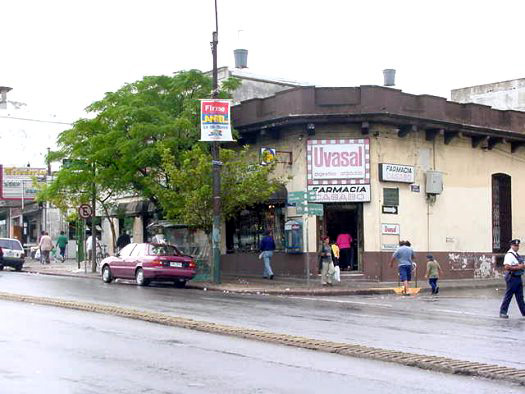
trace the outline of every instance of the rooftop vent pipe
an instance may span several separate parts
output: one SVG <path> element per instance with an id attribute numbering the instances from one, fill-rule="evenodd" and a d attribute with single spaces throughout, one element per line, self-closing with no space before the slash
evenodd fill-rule
<path id="1" fill-rule="evenodd" d="M 395 86 L 395 78 L 396 70 L 394 69 L 385 69 L 383 70 L 384 80 L 384 86 Z"/>
<path id="2" fill-rule="evenodd" d="M 6 103 L 7 99 L 7 93 L 13 88 L 8 87 L 0 86 L 0 103 Z"/>
<path id="3" fill-rule="evenodd" d="M 248 50 L 244 49 L 236 49 L 234 50 L 235 64 L 235 68 L 240 68 L 238 69 L 247 68 L 247 62 Z"/>

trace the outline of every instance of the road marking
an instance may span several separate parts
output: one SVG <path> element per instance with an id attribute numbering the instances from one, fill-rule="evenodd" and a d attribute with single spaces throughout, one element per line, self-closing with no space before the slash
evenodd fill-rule
<path id="1" fill-rule="evenodd" d="M 394 306 L 390 304 L 377 303 L 369 302 L 356 301 L 346 300 L 330 299 L 314 297 L 304 297 L 290 296 L 286 298 L 289 298 L 314 301 L 328 302 L 337 303 L 342 303 L 355 304 L 369 306 L 374 306 L 387 308 L 391 308 Z"/>
<path id="2" fill-rule="evenodd" d="M 525 386 L 525 370 L 514 368 L 428 355 L 424 355 L 332 341 L 316 339 L 247 328 L 214 323 L 173 316 L 157 312 L 152 312 L 110 305 L 89 303 L 48 297 L 40 297 L 0 292 L 0 300 L 22 302 L 104 314 L 116 316 L 169 326 L 195 330 L 214 334 L 225 335 L 271 343 L 359 358 L 364 358 L 447 373 L 481 377 L 517 383 Z"/>

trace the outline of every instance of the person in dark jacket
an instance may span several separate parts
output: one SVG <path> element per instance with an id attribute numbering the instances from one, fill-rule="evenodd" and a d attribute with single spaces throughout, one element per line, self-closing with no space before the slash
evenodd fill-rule
<path id="1" fill-rule="evenodd" d="M 265 236 L 260 243 L 260 247 L 261 255 L 260 255 L 264 262 L 264 267 L 263 278 L 268 279 L 273 279 L 274 275 L 270 264 L 273 253 L 275 249 L 275 243 L 271 231 L 266 231 Z"/>
<path id="2" fill-rule="evenodd" d="M 117 243 L 116 243 L 119 250 L 123 249 L 123 248 L 131 242 L 130 236 L 128 235 L 126 230 L 124 230 L 124 231 L 119 237 L 117 240 Z"/>

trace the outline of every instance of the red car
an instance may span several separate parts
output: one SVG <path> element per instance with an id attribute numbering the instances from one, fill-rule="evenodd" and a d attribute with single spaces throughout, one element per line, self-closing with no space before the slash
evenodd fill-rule
<path id="1" fill-rule="evenodd" d="M 111 256 L 102 260 L 101 265 L 102 279 L 105 283 L 109 283 L 114 279 L 118 278 L 127 279 L 135 279 L 138 286 L 147 286 L 150 281 L 173 281 L 176 287 L 184 287 L 187 281 L 192 279 L 196 274 L 196 264 L 194 260 L 191 256 L 184 255 L 174 246 L 165 244 L 143 243 L 131 243 L 126 246 L 115 256 Z"/>

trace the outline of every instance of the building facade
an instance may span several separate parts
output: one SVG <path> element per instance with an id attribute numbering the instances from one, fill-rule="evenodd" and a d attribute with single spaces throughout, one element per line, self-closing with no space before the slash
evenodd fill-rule
<path id="1" fill-rule="evenodd" d="M 451 99 L 456 102 L 463 103 L 476 103 L 491 106 L 492 108 L 504 110 L 514 110 L 525 111 L 525 78 L 492 83 L 451 90 Z"/>
<path id="2" fill-rule="evenodd" d="M 233 108 L 233 122 L 241 137 L 241 142 L 249 144 L 255 149 L 270 148 L 276 151 L 278 174 L 291 178 L 283 194 L 273 202 L 240 213 L 236 224 L 226 228 L 227 253 L 222 256 L 223 272 L 235 274 L 258 274 L 262 267 L 256 253 L 258 240 L 265 229 L 273 229 L 279 249 L 272 262 L 277 275 L 304 276 L 307 270 L 317 274 L 317 253 L 320 235 L 328 235 L 333 239 L 340 233 L 350 233 L 354 239 L 353 248 L 356 269 L 370 280 L 396 280 L 397 270 L 389 267 L 390 256 L 400 240 L 409 240 L 417 253 L 418 277 L 422 280 L 426 253 L 432 253 L 441 264 L 447 278 L 485 278 L 498 276 L 503 254 L 511 238 L 525 238 L 525 215 L 519 206 L 518 197 L 525 189 L 522 179 L 525 171 L 525 114 L 517 111 L 498 111 L 482 105 L 453 103 L 439 97 L 407 94 L 395 89 L 375 86 L 362 86 L 357 88 L 325 88 L 305 87 L 281 92 L 269 98 L 248 100 Z M 310 203 L 322 204 L 323 212 L 320 216 L 304 215 L 298 207 L 287 204 L 285 194 L 308 190 Z M 302 232 L 301 253 L 287 253 L 287 223 L 297 223 Z M 243 245 L 242 238 L 253 240 L 247 245 Z"/>

